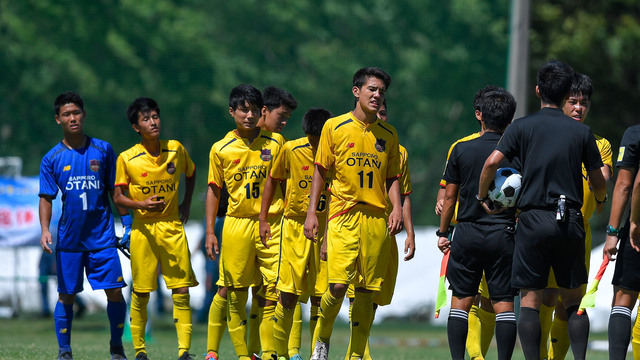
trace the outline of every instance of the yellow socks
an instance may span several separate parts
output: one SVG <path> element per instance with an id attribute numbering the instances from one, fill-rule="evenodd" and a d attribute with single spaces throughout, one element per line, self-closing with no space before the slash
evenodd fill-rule
<path id="1" fill-rule="evenodd" d="M 468 332 L 466 344 L 466 348 L 469 356 L 471 360 L 478 359 L 483 359 L 481 343 L 481 321 L 479 315 L 479 307 L 476 305 L 472 305 L 469 313 L 468 320 Z"/>
<path id="2" fill-rule="evenodd" d="M 258 317 L 262 319 L 261 320 L 259 331 L 260 339 L 262 350 L 262 357 L 266 359 L 271 358 L 271 355 L 276 353 L 276 350 L 274 342 L 274 314 L 276 305 L 269 305 L 260 309 L 263 315 Z"/>
<path id="3" fill-rule="evenodd" d="M 228 305 L 227 322 L 230 336 L 236 352 L 236 355 L 240 358 L 250 356 L 246 341 L 247 329 L 247 320 L 245 307 L 248 297 L 248 290 L 242 290 L 228 289 L 227 295 L 228 297 Z"/>
<path id="4" fill-rule="evenodd" d="M 549 335 L 553 318 L 553 313 L 555 309 L 555 306 L 551 307 L 541 303 L 539 311 L 540 324 L 541 328 L 540 354 L 541 359 L 547 359 L 548 349 L 547 345 L 548 343 Z"/>
<path id="5" fill-rule="evenodd" d="M 317 328 L 317 339 L 325 343 L 329 343 L 335 320 L 340 310 L 343 298 L 336 298 L 331 295 L 330 291 L 326 291 L 324 295 L 322 296 L 318 321 Z"/>
<path id="6" fill-rule="evenodd" d="M 552 323 L 550 332 L 549 355 L 548 359 L 565 359 L 567 353 L 570 347 L 570 342 L 568 332 L 568 321 L 558 319 L 554 318 Z"/>
<path id="7" fill-rule="evenodd" d="M 311 305 L 310 307 L 309 330 L 310 332 L 311 345 L 310 347 L 312 353 L 317 339 L 317 325 L 319 317 L 319 306 Z"/>
<path id="8" fill-rule="evenodd" d="M 300 352 L 301 345 L 302 319 L 301 307 L 300 302 L 297 302 L 295 308 L 293 315 L 293 322 L 289 334 L 288 349 L 289 357 L 292 357 Z"/>
<path id="9" fill-rule="evenodd" d="M 143 296 L 139 296 L 136 292 L 132 292 L 131 298 L 130 315 L 130 327 L 133 345 L 136 355 L 140 352 L 145 352 L 145 329 L 147 321 L 147 306 L 149 299 L 149 295 L 148 293 Z"/>
<path id="10" fill-rule="evenodd" d="M 179 357 L 184 351 L 189 351 L 191 345 L 192 329 L 192 315 L 190 305 L 190 294 L 172 294 L 173 306 L 173 316 L 177 334 L 179 352 L 178 353 Z"/>
<path id="11" fill-rule="evenodd" d="M 369 337 L 373 315 L 373 292 L 362 292 L 356 291 L 356 295 L 353 304 L 351 320 L 351 358 L 363 358 L 366 345 Z"/>
<path id="12" fill-rule="evenodd" d="M 294 320 L 294 309 L 288 309 L 283 307 L 281 303 L 277 303 L 274 316 L 276 320 L 273 327 L 273 331 L 275 347 L 278 357 L 282 356 L 288 351 L 289 335 L 292 331 L 292 324 Z"/>
<path id="13" fill-rule="evenodd" d="M 495 331 L 496 319 L 496 314 L 485 310 L 480 306 L 478 313 L 480 321 L 481 336 L 480 340 L 482 355 L 484 359 L 488 351 L 490 345 L 494 336 Z"/>
<path id="14" fill-rule="evenodd" d="M 262 321 L 260 317 L 262 314 L 259 307 L 258 301 L 259 300 L 252 296 L 252 300 L 248 322 L 248 339 L 247 343 L 248 347 L 249 355 L 254 354 L 259 354 L 261 350 L 260 335 L 260 325 Z"/>
<path id="15" fill-rule="evenodd" d="M 226 317 L 227 313 L 227 300 L 216 293 L 211 304 L 209 311 L 207 343 L 207 352 L 214 352 L 218 355 L 221 339 L 227 326 L 227 321 Z"/>

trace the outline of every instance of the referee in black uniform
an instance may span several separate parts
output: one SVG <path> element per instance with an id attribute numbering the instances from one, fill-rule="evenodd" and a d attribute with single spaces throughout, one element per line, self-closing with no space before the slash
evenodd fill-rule
<path id="1" fill-rule="evenodd" d="M 483 163 L 495 148 L 505 129 L 512 120 L 516 107 L 515 98 L 504 89 L 492 87 L 480 99 L 480 118 L 483 134 L 480 138 L 458 143 L 452 148 L 443 179 L 447 182 L 440 227 L 438 247 L 444 252 L 451 251 L 447 272 L 447 277 L 453 291 L 451 309 L 448 320 L 448 338 L 451 356 L 453 360 L 464 359 L 468 327 L 468 316 L 484 270 L 496 316 L 496 325 L 495 329 L 498 348 L 498 359 L 511 359 L 516 339 L 516 320 L 514 310 L 514 297 L 518 291 L 511 286 L 511 272 L 514 244 L 515 208 L 508 209 L 498 214 L 488 215 L 476 198 Z M 451 243 L 448 239 L 448 230 L 458 198 L 459 204 L 457 217 L 458 223 Z M 514 168 L 514 164 L 506 164 Z"/>
<path id="2" fill-rule="evenodd" d="M 638 168 L 640 164 L 640 125 L 634 125 L 626 130 L 621 141 L 619 156 L 616 165 L 619 169 L 616 183 L 613 194 L 611 211 L 604 250 L 604 255 L 611 260 L 617 259 L 612 282 L 614 286 L 614 300 L 609 320 L 609 359 L 625 359 L 631 335 L 631 313 L 638 297 L 640 290 L 640 252 L 632 247 L 630 236 L 630 227 L 637 229 L 638 217 L 638 209 L 640 205 L 639 189 L 634 183 L 638 184 Z M 633 187 L 632 211 L 626 225 L 621 228 L 622 218 Z M 619 249 L 615 249 L 621 239 Z M 640 354 L 634 354 L 635 358 Z"/>
<path id="3" fill-rule="evenodd" d="M 540 360 L 539 347 L 541 336 L 539 313 L 542 291 L 546 287 L 550 266 L 554 270 L 561 298 L 567 309 L 569 336 L 575 360 L 585 359 L 589 330 L 589 318 L 585 314 L 578 317 L 577 312 L 582 295 L 580 286 L 588 281 L 584 257 L 584 225 L 580 210 L 583 198 L 582 167 L 584 163 L 597 203 L 603 203 L 606 199 L 606 184 L 600 169 L 603 165 L 594 136 L 589 127 L 564 115 L 561 109 L 569 94 L 573 76 L 573 68 L 559 61 L 551 60 L 538 69 L 536 93 L 541 100 L 541 110 L 535 114 L 516 120 L 508 127 L 496 148 L 484 164 L 477 195 L 486 210 L 490 211 L 487 195 L 488 187 L 500 163 L 505 159 L 520 158 L 523 181 L 518 205 L 519 213 L 511 280 L 512 286 L 521 289 L 521 307 L 518 331 L 525 359 Z"/>

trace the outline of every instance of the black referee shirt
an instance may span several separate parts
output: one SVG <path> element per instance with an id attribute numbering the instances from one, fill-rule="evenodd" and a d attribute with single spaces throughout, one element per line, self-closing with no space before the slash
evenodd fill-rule
<path id="1" fill-rule="evenodd" d="M 635 125 L 628 128 L 625 132 L 621 140 L 618 158 L 616 165 L 618 167 L 638 168 L 640 163 L 640 125 Z"/>
<path id="2" fill-rule="evenodd" d="M 583 202 L 582 163 L 588 171 L 599 169 L 603 164 L 594 136 L 589 127 L 563 114 L 562 110 L 555 108 L 543 108 L 539 112 L 514 121 L 506 130 L 496 149 L 503 153 L 507 159 L 518 158 L 521 164 L 523 181 L 518 205 L 518 209 L 547 208 L 554 208 L 560 195 L 565 195 L 568 202 L 575 208 L 580 208 Z"/>
<path id="3" fill-rule="evenodd" d="M 515 221 L 515 208 L 509 209 L 499 214 L 493 215 L 487 214 L 476 198 L 480 176 L 484 164 L 489 155 L 495 150 L 496 145 L 500 139 L 501 133 L 485 132 L 481 137 L 467 141 L 457 143 L 453 148 L 446 166 L 445 173 L 443 179 L 448 183 L 460 185 L 459 192 L 459 204 L 457 216 L 457 222 L 473 222 L 485 224 L 513 224 Z M 510 164 L 503 164 L 502 167 L 513 167 L 517 169 L 517 167 Z"/>

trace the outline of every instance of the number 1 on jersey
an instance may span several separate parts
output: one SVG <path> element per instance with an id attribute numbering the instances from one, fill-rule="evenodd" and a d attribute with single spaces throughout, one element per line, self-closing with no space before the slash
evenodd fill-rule
<path id="1" fill-rule="evenodd" d="M 87 196 L 86 192 L 84 192 L 80 195 L 79 196 L 82 200 L 83 205 L 82 210 L 85 211 L 86 211 L 88 207 L 87 202 Z"/>

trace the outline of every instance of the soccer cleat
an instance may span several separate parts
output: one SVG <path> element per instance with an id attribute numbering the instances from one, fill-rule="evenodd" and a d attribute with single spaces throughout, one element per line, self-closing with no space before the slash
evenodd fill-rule
<path id="1" fill-rule="evenodd" d="M 253 355 L 252 353 L 251 360 L 262 360 L 260 356 L 254 353 Z"/>
<path id="2" fill-rule="evenodd" d="M 313 353 L 311 360 L 328 360 L 329 346 L 330 345 L 319 340 L 318 340 L 315 345 Z"/>
<path id="3" fill-rule="evenodd" d="M 290 356 L 290 360 L 303 360 L 303 358 L 298 354 L 295 355 L 291 357 Z"/>
<path id="4" fill-rule="evenodd" d="M 124 348 L 121 346 L 113 346 L 110 348 L 111 358 L 113 360 L 127 360 L 126 356 L 124 352 Z"/>
<path id="5" fill-rule="evenodd" d="M 194 359 L 194 356 L 193 356 L 187 352 L 189 351 L 184 351 L 180 357 L 179 356 L 178 360 L 190 360 Z"/>
<path id="6" fill-rule="evenodd" d="M 218 360 L 218 358 L 216 354 L 214 353 L 216 352 L 210 352 L 206 354 L 205 360 Z"/>
<path id="7" fill-rule="evenodd" d="M 58 358 L 58 360 L 73 360 L 72 352 L 70 350 L 68 351 L 59 351 Z"/>
<path id="8" fill-rule="evenodd" d="M 136 355 L 135 360 L 148 360 L 147 354 L 144 352 L 140 352 Z"/>

